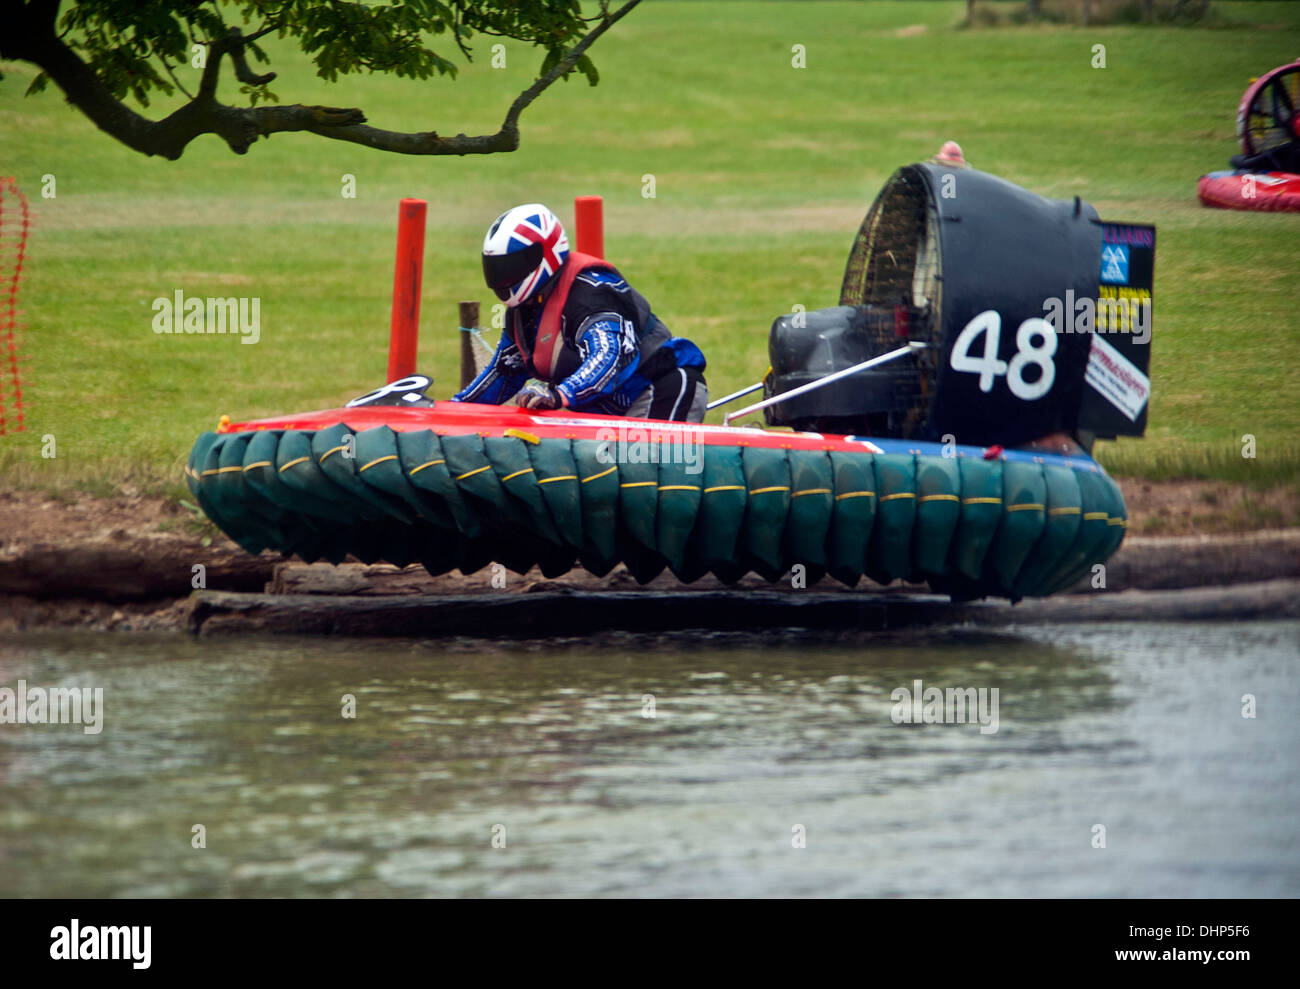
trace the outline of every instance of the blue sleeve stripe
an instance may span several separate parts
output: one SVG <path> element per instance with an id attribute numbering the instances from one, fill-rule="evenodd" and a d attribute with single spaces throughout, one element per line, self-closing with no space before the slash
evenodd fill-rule
<path id="1" fill-rule="evenodd" d="M 501 373 L 500 368 L 501 358 L 515 347 L 504 332 L 490 361 L 473 381 L 453 397 L 453 401 L 468 402 L 478 402 L 484 404 L 500 404 L 507 400 L 520 390 L 526 381 L 526 376 Z"/>
<path id="2" fill-rule="evenodd" d="M 574 279 L 595 287 L 606 285 L 621 293 L 626 293 L 629 287 L 625 280 L 620 276 L 608 271 L 597 270 L 583 272 Z"/>
<path id="3" fill-rule="evenodd" d="M 582 334 L 583 363 L 560 387 L 572 403 L 585 401 L 604 393 L 615 379 L 619 368 L 623 330 L 622 321 L 616 314 L 601 314 L 589 321 Z"/>

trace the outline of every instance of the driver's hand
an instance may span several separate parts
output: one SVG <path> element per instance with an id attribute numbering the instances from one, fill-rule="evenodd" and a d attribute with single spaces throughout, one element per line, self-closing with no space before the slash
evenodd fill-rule
<path id="1" fill-rule="evenodd" d="M 563 403 L 561 397 L 554 387 L 548 384 L 535 383 L 527 386 L 516 396 L 516 404 L 522 408 L 534 410 L 552 410 L 562 407 Z"/>

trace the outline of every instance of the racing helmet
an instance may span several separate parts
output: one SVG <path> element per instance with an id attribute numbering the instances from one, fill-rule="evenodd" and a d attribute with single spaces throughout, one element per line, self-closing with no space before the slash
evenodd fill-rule
<path id="1" fill-rule="evenodd" d="M 557 274 L 569 255 L 569 245 L 566 233 L 558 217 L 544 205 L 534 203 L 513 207 L 502 214 L 491 225 L 483 243 L 483 266 L 486 284 L 509 308 L 517 307 L 545 288 Z"/>

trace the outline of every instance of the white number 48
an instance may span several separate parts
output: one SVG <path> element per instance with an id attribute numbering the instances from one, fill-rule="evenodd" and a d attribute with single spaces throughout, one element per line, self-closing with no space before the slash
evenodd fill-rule
<path id="1" fill-rule="evenodd" d="M 999 312 L 987 309 L 970 320 L 954 342 L 950 360 L 951 367 L 956 371 L 980 374 L 979 387 L 985 393 L 992 391 L 996 377 L 1006 375 L 1008 386 L 1014 396 L 1026 401 L 1039 399 L 1051 390 L 1055 376 L 1055 367 L 1052 359 L 1057 349 L 1056 335 L 1050 324 L 1042 318 L 1030 318 L 1021 323 L 1016 334 L 1017 351 L 1009 363 L 998 358 L 1001 324 Z M 970 348 L 979 334 L 984 334 L 983 357 L 971 357 Z M 1041 371 L 1033 382 L 1024 380 L 1024 371 L 1027 365 L 1037 365 Z M 1042 337 L 1041 344 L 1035 345 L 1034 337 Z"/>

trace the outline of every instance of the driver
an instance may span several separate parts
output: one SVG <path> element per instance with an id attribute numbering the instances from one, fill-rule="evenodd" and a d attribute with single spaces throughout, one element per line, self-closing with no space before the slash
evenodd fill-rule
<path id="1" fill-rule="evenodd" d="M 474 380 L 451 400 L 501 405 L 512 397 L 526 409 L 572 409 L 585 412 L 701 423 L 707 403 L 704 354 L 691 341 L 673 336 L 651 311 L 648 302 L 606 261 L 571 250 L 560 220 L 542 204 L 526 204 L 509 209 L 493 222 L 483 242 L 483 264 L 486 283 L 508 307 L 505 328 L 492 359 Z M 540 383 L 525 386 L 530 376 Z"/>

